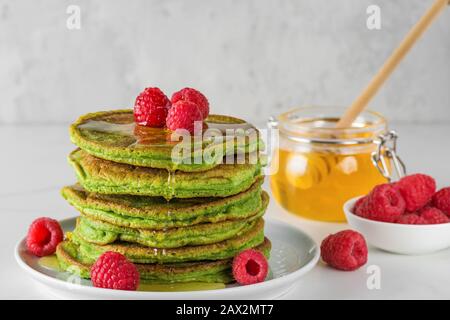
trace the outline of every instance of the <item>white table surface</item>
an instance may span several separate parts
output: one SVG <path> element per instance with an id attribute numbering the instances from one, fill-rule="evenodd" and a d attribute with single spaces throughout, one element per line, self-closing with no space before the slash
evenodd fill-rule
<path id="1" fill-rule="evenodd" d="M 0 212 L 2 229 L 0 235 L 0 299 L 42 299 L 53 298 L 46 290 L 29 278 L 16 264 L 13 253 L 16 242 L 24 236 L 31 221 L 39 216 L 49 216 L 59 219 L 75 216 L 77 212 L 64 201 L 59 194 L 59 189 L 64 185 L 73 183 L 75 179 L 74 174 L 66 161 L 66 155 L 74 148 L 70 143 L 66 126 L 0 126 L 0 142 L 2 149 L 0 160 L 1 175 L 0 194 Z M 320 264 L 297 283 L 294 289 L 284 297 L 288 299 L 445 299 L 450 299 L 450 249 L 426 256 L 405 256 L 390 254 L 370 247 L 368 265 L 378 265 L 381 271 L 381 290 L 368 290 L 366 283 L 368 275 L 365 266 L 356 272 L 340 272 Z M 409 172 L 422 172 L 431 174 L 437 178 L 439 186 L 450 185 L 450 150 L 448 142 L 450 135 L 450 124 L 448 125 L 397 125 L 393 126 L 400 133 L 399 152 L 407 164 Z M 348 228 L 346 224 L 318 223 L 301 219 L 287 213 L 272 200 L 267 213 L 268 216 L 286 221 L 307 232 L 319 243 L 327 234 Z"/>

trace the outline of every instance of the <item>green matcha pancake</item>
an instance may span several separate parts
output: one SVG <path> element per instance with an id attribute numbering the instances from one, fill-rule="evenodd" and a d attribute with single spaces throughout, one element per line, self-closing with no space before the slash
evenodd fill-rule
<path id="1" fill-rule="evenodd" d="M 180 171 L 170 172 L 164 169 L 158 169 L 134 166 L 126 164 L 117 163 L 95 157 L 82 150 L 78 149 L 70 154 L 69 159 L 70 164 L 75 168 L 79 183 L 88 191 L 106 194 L 123 194 L 157 196 L 161 196 L 167 199 L 176 198 L 211 197 L 225 197 L 237 194 L 247 189 L 261 177 L 261 164 L 221 164 L 208 171 L 200 172 L 184 172 Z"/>
<path id="2" fill-rule="evenodd" d="M 208 282 L 229 283 L 234 281 L 231 272 L 231 265 L 232 261 L 230 258 L 213 261 L 204 261 L 161 264 L 136 264 L 142 281 L 153 283 L 197 282 Z M 80 246 L 70 241 L 64 241 L 58 245 L 56 253 L 60 264 L 63 269 L 80 276 L 83 278 L 90 278 L 90 268 L 92 263 L 85 260 L 80 254 Z M 268 258 L 270 253 L 271 243 L 266 237 L 263 242 L 254 248 L 260 251 Z"/>
<path id="3" fill-rule="evenodd" d="M 103 245 L 99 245 L 89 242 L 76 232 L 66 234 L 68 239 L 79 246 L 79 255 L 86 262 L 93 263 L 103 253 L 107 251 L 112 251 L 121 253 L 131 261 L 137 263 L 168 263 L 194 261 L 227 259 L 235 256 L 235 254 L 243 250 L 254 247 L 262 243 L 264 239 L 264 221 L 260 218 L 249 230 L 233 238 L 216 243 L 203 245 L 164 249 L 139 245 L 139 244 L 118 241 L 111 244 Z"/>
<path id="4" fill-rule="evenodd" d="M 263 209 L 255 215 L 249 218 L 238 220 L 233 220 L 215 223 L 198 224 L 194 226 L 161 230 L 138 229 L 116 226 L 112 224 L 85 217 L 81 217 L 77 219 L 77 225 L 74 232 L 82 238 L 91 243 L 102 245 L 110 244 L 116 241 L 120 241 L 136 243 L 146 246 L 160 248 L 173 248 L 191 245 L 201 245 L 219 242 L 238 236 L 248 231 L 257 223 L 257 219 L 263 215 L 264 211 Z"/>
<path id="5" fill-rule="evenodd" d="M 115 110 L 88 114 L 79 118 L 70 128 L 70 134 L 72 142 L 82 149 L 96 157 L 117 162 L 139 166 L 191 172 L 208 170 L 216 166 L 223 161 L 224 156 L 261 151 L 264 146 L 257 130 L 243 120 L 231 117 L 218 115 L 211 115 L 204 121 L 203 136 L 182 138 L 182 142 L 186 147 L 181 152 L 179 143 L 180 137 L 174 138 L 171 131 L 165 129 L 144 127 L 135 124 L 132 110 Z"/>
<path id="6" fill-rule="evenodd" d="M 107 222 L 116 226 L 140 229 L 149 229 L 158 230 L 190 226 L 202 223 L 215 223 L 225 221 L 243 219 L 253 216 L 264 208 L 269 199 L 267 193 L 261 190 L 262 179 L 258 179 L 249 189 L 238 194 L 223 198 L 201 198 L 181 199 L 175 198 L 169 201 L 161 197 L 138 196 L 128 195 L 106 195 L 85 191 L 81 186 L 77 185 L 63 188 L 61 193 L 65 199 L 85 216 L 97 220 Z"/>

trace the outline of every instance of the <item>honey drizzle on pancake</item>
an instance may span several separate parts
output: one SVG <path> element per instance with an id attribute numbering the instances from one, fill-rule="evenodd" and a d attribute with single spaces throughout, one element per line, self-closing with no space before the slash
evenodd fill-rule
<path id="1" fill-rule="evenodd" d="M 165 146 L 179 143 L 179 141 L 172 141 L 172 134 L 173 132 L 165 128 L 155 128 L 136 125 L 133 118 L 125 119 L 123 117 L 119 120 L 116 118 L 110 119 L 113 121 L 98 120 L 88 120 L 77 127 L 81 130 L 85 130 L 93 132 L 100 132 L 104 133 L 117 134 L 131 138 L 128 147 L 151 146 Z M 208 134 L 208 137 L 222 137 L 225 139 L 231 139 L 248 134 L 247 132 L 251 130 L 257 130 L 249 123 L 245 122 L 237 124 L 220 123 L 204 121 L 204 126 L 201 133 L 204 134 L 207 130 Z M 194 139 L 199 137 L 194 136 Z"/>

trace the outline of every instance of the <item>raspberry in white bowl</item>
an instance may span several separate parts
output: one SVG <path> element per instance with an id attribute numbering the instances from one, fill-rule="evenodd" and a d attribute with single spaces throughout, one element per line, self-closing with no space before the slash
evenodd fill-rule
<path id="1" fill-rule="evenodd" d="M 363 234 L 368 242 L 374 246 L 387 251 L 403 254 L 426 254 L 450 247 L 450 219 L 445 210 L 450 207 L 450 192 L 448 188 L 444 188 L 436 193 L 436 183 L 432 177 L 420 173 L 402 178 L 399 182 L 377 186 L 368 195 L 351 199 L 344 204 L 344 211 L 349 225 Z"/>

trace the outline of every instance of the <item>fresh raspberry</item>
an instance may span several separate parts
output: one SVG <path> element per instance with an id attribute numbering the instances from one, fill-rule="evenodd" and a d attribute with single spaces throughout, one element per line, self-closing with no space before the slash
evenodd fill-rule
<path id="1" fill-rule="evenodd" d="M 186 88 L 174 93 L 171 99 L 172 105 L 181 100 L 193 102 L 197 105 L 199 109 L 202 114 L 203 119 L 207 118 L 209 114 L 209 103 L 207 99 L 202 93 L 197 90 L 190 88 Z"/>
<path id="2" fill-rule="evenodd" d="M 427 224 L 439 224 L 446 223 L 450 222 L 450 220 L 445 213 L 438 209 L 433 207 L 426 207 L 428 208 L 424 208 L 421 212 L 421 217 L 425 220 Z"/>
<path id="3" fill-rule="evenodd" d="M 235 257 L 233 261 L 232 268 L 233 275 L 235 279 L 239 284 L 244 285 L 252 284 L 264 281 L 268 273 L 268 264 L 267 260 L 264 255 L 260 252 L 256 250 L 252 249 L 248 249 L 241 252 Z"/>
<path id="4" fill-rule="evenodd" d="M 144 126 L 153 127 L 164 127 L 168 111 L 171 105 L 170 101 L 166 95 L 158 88 L 146 88 L 136 99 L 134 107 L 134 112 L 135 122 L 140 125 Z"/>
<path id="5" fill-rule="evenodd" d="M 366 217 L 367 215 L 367 202 L 368 196 L 364 196 L 357 200 L 354 207 L 353 212 L 357 215 L 362 217 Z"/>
<path id="6" fill-rule="evenodd" d="M 427 224 L 427 221 L 422 217 L 417 214 L 406 214 L 401 216 L 394 222 L 401 224 L 412 224 L 416 225 Z"/>
<path id="7" fill-rule="evenodd" d="M 415 175 L 410 175 L 403 178 L 395 184 L 395 186 L 405 200 L 406 208 L 407 212 L 415 212 L 419 210 L 429 203 L 433 196 L 436 190 L 436 184 L 435 180 L 431 177 L 427 175 L 421 174 L 413 174 Z"/>
<path id="8" fill-rule="evenodd" d="M 62 229 L 60 225 L 56 220 L 46 217 L 42 217 L 33 221 L 29 228 L 27 238 L 26 240 L 28 251 L 35 255 L 40 257 L 50 255 L 55 253 L 57 245 L 63 240 L 63 233 Z"/>
<path id="9" fill-rule="evenodd" d="M 110 251 L 102 254 L 97 260 L 91 268 L 91 278 L 92 282 L 95 287 L 122 290 L 130 290 L 134 291 L 138 288 L 140 276 L 138 271 L 135 265 L 126 259 L 126 257 L 119 253 Z"/>
<path id="10" fill-rule="evenodd" d="M 450 217 L 450 187 L 448 187 L 442 189 L 433 195 L 432 202 L 434 206 L 442 211 Z"/>
<path id="11" fill-rule="evenodd" d="M 392 185 L 388 184 L 383 184 L 375 187 L 368 196 L 366 201 L 365 216 L 363 217 L 373 220 L 387 222 L 393 222 L 405 212 L 405 202 L 399 192 Z"/>
<path id="12" fill-rule="evenodd" d="M 364 265 L 367 261 L 368 251 L 366 242 L 363 236 L 358 232 L 351 230 L 345 230 L 332 235 L 330 235 L 323 240 L 321 246 L 321 256 L 323 261 L 334 268 L 345 271 L 353 271 Z"/>
<path id="13" fill-rule="evenodd" d="M 177 129 L 185 129 L 192 133 L 194 132 L 194 123 L 198 121 L 202 122 L 202 115 L 197 105 L 191 102 L 182 100 L 175 103 L 169 111 L 166 122 L 168 128 L 173 131 Z"/>

